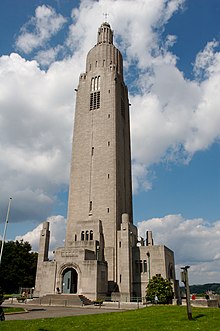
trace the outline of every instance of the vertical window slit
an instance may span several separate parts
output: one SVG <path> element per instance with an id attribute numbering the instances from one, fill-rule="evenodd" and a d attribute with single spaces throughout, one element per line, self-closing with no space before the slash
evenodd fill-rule
<path id="1" fill-rule="evenodd" d="M 93 93 L 91 93 L 90 96 L 90 110 L 94 109 L 93 108 Z"/>
<path id="2" fill-rule="evenodd" d="M 95 108 L 99 109 L 100 107 L 100 92 L 101 91 L 97 92 L 97 107 Z"/>

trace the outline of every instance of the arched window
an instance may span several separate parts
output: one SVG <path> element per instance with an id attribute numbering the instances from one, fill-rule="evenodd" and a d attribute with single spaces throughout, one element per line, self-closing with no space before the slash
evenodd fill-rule
<path id="1" fill-rule="evenodd" d="M 93 232 L 94 231 L 90 230 L 90 240 L 93 240 Z"/>
<path id="2" fill-rule="evenodd" d="M 82 231 L 81 234 L 81 239 L 83 242 L 84 238 L 84 231 Z"/>
<path id="3" fill-rule="evenodd" d="M 94 90 L 97 91 L 98 89 L 98 77 L 95 77 L 95 86 Z"/>
<path id="4" fill-rule="evenodd" d="M 94 78 L 92 78 L 91 81 L 91 88 L 90 86 L 91 91 L 94 91 Z"/>
<path id="5" fill-rule="evenodd" d="M 88 241 L 89 239 L 89 231 L 86 231 L 86 233 L 85 240 Z"/>
<path id="6" fill-rule="evenodd" d="M 100 109 L 100 76 L 96 76 L 91 78 L 90 91 L 91 91 L 90 96 L 90 110 Z"/>
<path id="7" fill-rule="evenodd" d="M 99 90 L 100 90 L 100 76 L 94 76 L 96 77 L 92 77 L 91 80 L 90 91 L 93 92 Z"/>

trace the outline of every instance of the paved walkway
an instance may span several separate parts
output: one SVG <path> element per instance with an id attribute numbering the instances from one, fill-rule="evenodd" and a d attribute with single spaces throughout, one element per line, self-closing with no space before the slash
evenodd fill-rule
<path id="1" fill-rule="evenodd" d="M 68 316 L 87 315 L 94 314 L 98 314 L 123 311 L 123 309 L 115 309 L 100 307 L 102 308 L 91 306 L 93 307 L 84 306 L 86 307 L 65 307 L 45 306 L 41 306 L 25 305 L 21 304 L 17 305 L 8 305 L 7 303 L 7 306 L 16 307 L 14 306 L 26 308 L 27 312 L 27 313 L 6 314 L 5 317 L 6 321 L 9 320 L 26 320 L 46 318 L 63 317 Z M 4 309 L 4 304 L 3 307 Z"/>

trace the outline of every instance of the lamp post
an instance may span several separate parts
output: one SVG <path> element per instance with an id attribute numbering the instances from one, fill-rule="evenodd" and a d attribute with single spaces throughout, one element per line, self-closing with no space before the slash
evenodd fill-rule
<path id="1" fill-rule="evenodd" d="M 183 271 L 181 273 L 181 280 L 184 284 L 185 286 L 186 295 L 187 311 L 188 319 L 191 320 L 192 320 L 192 311 L 190 301 L 190 294 L 189 285 L 188 274 L 188 270 L 190 267 L 191 266 L 186 266 L 181 268 Z"/>
<path id="2" fill-rule="evenodd" d="M 3 250 L 5 239 L 7 227 L 9 215 L 11 202 L 12 198 L 9 198 L 8 208 L 6 217 L 4 230 L 2 242 L 0 256 L 0 264 L 1 266 L 1 262 Z"/>

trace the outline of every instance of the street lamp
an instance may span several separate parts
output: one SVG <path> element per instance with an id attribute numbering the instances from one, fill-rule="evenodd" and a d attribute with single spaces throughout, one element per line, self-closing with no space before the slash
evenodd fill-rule
<path id="1" fill-rule="evenodd" d="M 188 274 L 188 270 L 190 267 L 191 266 L 186 266 L 181 268 L 183 271 L 181 273 L 181 280 L 184 284 L 185 285 L 186 297 L 187 309 L 188 319 L 191 320 L 192 320 L 192 311 L 190 301 L 190 294 L 189 285 Z"/>

